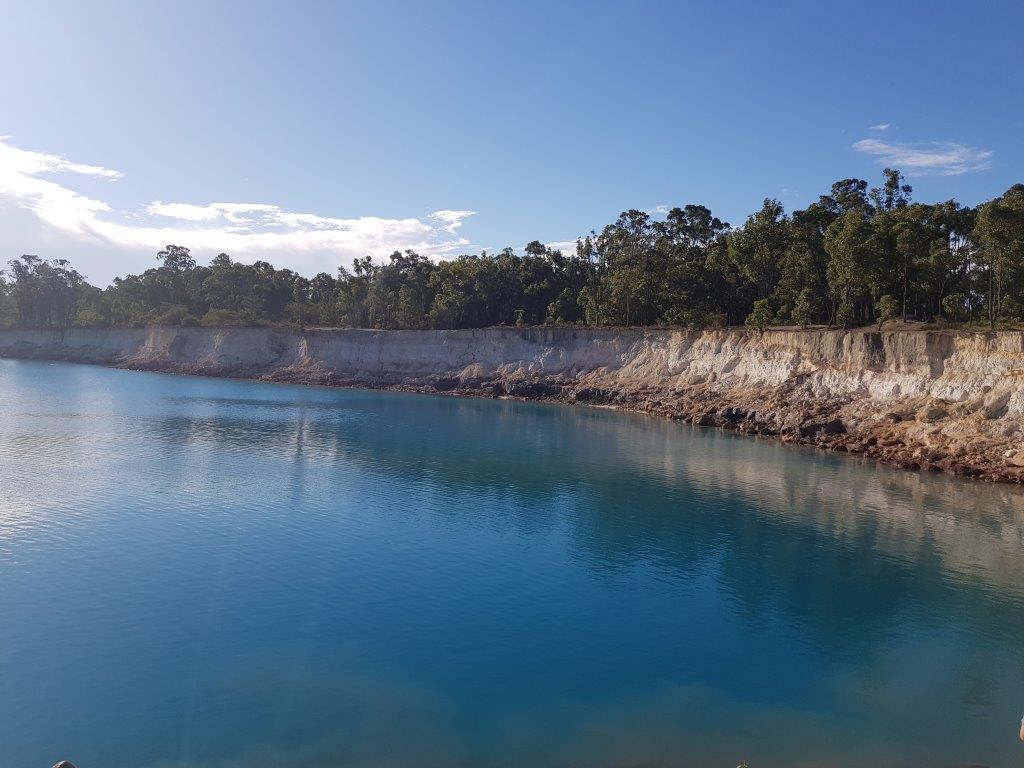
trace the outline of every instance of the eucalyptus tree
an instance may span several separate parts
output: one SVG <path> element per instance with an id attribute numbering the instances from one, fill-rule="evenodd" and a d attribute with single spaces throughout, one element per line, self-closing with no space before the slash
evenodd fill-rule
<path id="1" fill-rule="evenodd" d="M 789 232 L 788 220 L 781 205 L 777 200 L 766 198 L 760 210 L 748 217 L 743 227 L 735 231 L 728 240 L 730 253 L 744 275 L 756 288 L 758 299 L 768 299 L 777 283 L 780 269 L 780 256 L 786 249 Z"/>
<path id="2" fill-rule="evenodd" d="M 653 324 L 659 317 L 658 295 L 664 282 L 666 264 L 656 246 L 657 230 L 648 213 L 634 209 L 622 213 L 614 223 L 605 227 L 595 241 L 595 246 L 608 270 L 604 278 L 607 289 L 607 311 L 612 324 L 633 325 Z"/>
<path id="3" fill-rule="evenodd" d="M 690 204 L 680 208 L 671 208 L 663 222 L 655 222 L 656 236 L 655 247 L 664 254 L 665 267 L 660 305 L 662 322 L 674 325 L 702 325 L 707 323 L 710 317 L 721 311 L 714 290 L 715 274 L 708 261 L 709 250 L 730 231 L 729 224 L 718 218 L 705 206 Z"/>
<path id="4" fill-rule="evenodd" d="M 14 303 L 20 325 L 64 329 L 72 324 L 76 316 L 79 291 L 86 285 L 83 277 L 64 259 L 45 260 L 35 255 L 24 255 L 10 262 L 10 283 L 8 289 Z"/>
<path id="5" fill-rule="evenodd" d="M 751 323 L 759 329 L 768 323 L 872 322 L 890 314 L 894 300 L 904 318 L 969 320 L 987 314 L 989 323 L 1024 318 L 1024 185 L 1017 185 L 976 209 L 950 201 L 932 204 L 913 202 L 911 188 L 898 170 L 886 169 L 878 188 L 856 178 L 841 179 L 810 205 L 787 216 L 779 201 L 769 198 L 735 230 L 702 205 L 672 207 L 664 217 L 636 209 L 626 210 L 611 224 L 578 240 L 574 253 L 563 253 L 532 239 L 521 252 L 506 249 L 432 260 L 413 251 L 396 251 L 381 262 L 367 254 L 331 274 L 323 272 L 310 279 L 265 261 L 241 263 L 222 253 L 201 266 L 185 246 L 168 245 L 157 254 L 157 264 L 141 273 L 117 278 L 104 290 L 89 285 L 66 261 L 27 256 L 15 260 L 0 286 L 0 323 L 38 326 L 175 324 L 240 325 L 284 322 L 383 328 L 457 328 L 504 324 L 674 325 L 699 326 Z"/>
<path id="6" fill-rule="evenodd" d="M 994 328 L 997 320 L 1003 317 L 1008 297 L 1011 308 L 1015 309 L 1012 290 L 1020 287 L 1022 266 L 1024 266 L 1024 185 L 1019 184 L 1013 186 L 1001 196 L 980 206 L 974 230 L 974 239 L 978 244 L 981 258 L 987 270 L 988 284 L 987 308 L 990 327 Z"/>
<path id="7" fill-rule="evenodd" d="M 827 270 L 829 289 L 835 305 L 836 322 L 845 325 L 859 317 L 864 318 L 869 316 L 872 290 L 875 286 L 872 277 L 877 254 L 874 232 L 869 220 L 863 211 L 852 208 L 831 223 L 825 233 L 824 245 L 830 259 Z"/>
<path id="8" fill-rule="evenodd" d="M 779 277 L 772 294 L 779 308 L 780 320 L 784 320 L 788 310 L 789 318 L 802 325 L 808 324 L 815 313 L 828 304 L 828 289 L 827 270 L 829 257 L 824 247 L 824 235 L 828 226 L 836 217 L 819 203 L 814 203 L 805 210 L 794 211 L 790 218 L 785 248 L 780 254 Z M 803 321 L 797 317 L 797 305 L 802 303 L 800 311 L 809 313 Z"/>
<path id="9" fill-rule="evenodd" d="M 884 181 L 881 187 L 872 188 L 868 196 L 877 212 L 886 212 L 900 209 L 910 204 L 913 190 L 911 186 L 907 184 L 903 175 L 899 170 L 884 168 L 883 173 Z"/>

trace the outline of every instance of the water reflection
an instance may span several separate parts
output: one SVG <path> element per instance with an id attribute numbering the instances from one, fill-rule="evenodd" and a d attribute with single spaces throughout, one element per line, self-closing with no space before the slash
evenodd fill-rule
<path id="1" fill-rule="evenodd" d="M 1021 545 L 1024 498 L 1016 489 L 969 484 L 608 411 L 157 376 L 82 367 L 0 362 L 0 610 L 20 619 L 0 627 L 0 690 L 0 716 L 21 734 L 9 757 L 45 762 L 49 744 L 61 737 L 104 766 L 367 765 L 644 765 L 939 764 L 1011 758 L 1024 640 Z M 86 717 L 81 708 L 103 689 L 105 704 Z M 107 720 L 123 718 L 115 737 Z"/>
<path id="2" fill-rule="evenodd" d="M 795 615 L 815 615 L 831 626 L 852 609 L 861 624 L 874 613 L 880 626 L 911 602 L 924 610 L 946 611 L 958 596 L 985 616 L 985 599 L 1020 605 L 1024 588 L 1024 496 L 1017 488 L 982 485 L 879 467 L 871 463 L 789 448 L 652 419 L 604 412 L 512 403 L 359 393 L 354 400 L 324 394 L 321 402 L 228 398 L 176 399 L 180 406 L 224 409 L 213 416 L 158 416 L 141 426 L 152 440 L 210 445 L 216 451 L 264 452 L 291 464 L 297 474 L 305 462 L 348 463 L 413 484 L 437 486 L 446 494 L 503 497 L 519 520 L 556 511 L 546 502 L 563 494 L 587 493 L 587 513 L 571 519 L 577 554 L 598 570 L 627 567 L 637 559 L 686 574 L 727 547 L 742 561 L 733 575 L 728 556 L 722 561 L 737 598 L 753 607 L 773 597 L 785 600 Z M 765 572 L 785 575 L 788 581 L 765 583 L 750 566 L 753 556 Z M 827 585 L 830 594 L 813 597 L 815 584 Z M 922 569 L 928 573 L 928 593 L 920 591 Z M 863 590 L 864 578 L 879 584 L 878 590 Z M 1008 632 L 1022 628 L 1013 614 Z M 846 595 L 846 579 L 856 582 Z"/>

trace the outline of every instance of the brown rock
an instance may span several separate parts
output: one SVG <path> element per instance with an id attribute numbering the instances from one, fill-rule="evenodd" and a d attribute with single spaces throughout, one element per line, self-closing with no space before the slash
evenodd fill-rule
<path id="1" fill-rule="evenodd" d="M 929 423 L 948 417 L 948 410 L 945 404 L 940 401 L 932 401 L 918 411 L 916 417 L 918 421 Z"/>

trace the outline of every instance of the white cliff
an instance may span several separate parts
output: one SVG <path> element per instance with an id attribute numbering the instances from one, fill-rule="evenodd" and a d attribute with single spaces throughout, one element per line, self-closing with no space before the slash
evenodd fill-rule
<path id="1" fill-rule="evenodd" d="M 442 331 L 307 330 L 268 328 L 161 328 L 130 329 L 0 330 L 0 356 L 63 360 L 181 373 L 543 399 L 618 406 L 865 455 L 904 465 L 1014 482 L 1024 480 L 1024 334 L 1015 332 L 981 333 L 924 331 L 874 332 L 867 331 L 783 330 L 760 334 L 730 330 L 692 331 L 649 329 L 504 328 Z"/>

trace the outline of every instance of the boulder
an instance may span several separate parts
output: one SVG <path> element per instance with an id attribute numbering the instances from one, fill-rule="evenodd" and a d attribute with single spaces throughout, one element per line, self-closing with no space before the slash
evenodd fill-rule
<path id="1" fill-rule="evenodd" d="M 510 382 L 504 382 L 502 386 L 505 394 L 514 397 L 527 398 L 525 399 L 556 397 L 562 393 L 562 387 L 557 385 L 543 382 L 519 381 L 512 381 Z"/>
<path id="2" fill-rule="evenodd" d="M 988 395 L 985 399 L 981 412 L 984 418 L 988 420 L 998 419 L 1004 416 L 1007 412 L 1010 395 L 1009 391 L 994 395 Z"/>
<path id="3" fill-rule="evenodd" d="M 919 422 L 929 423 L 948 417 L 948 410 L 945 403 L 936 400 L 928 403 L 918 411 L 916 417 Z"/>
<path id="4" fill-rule="evenodd" d="M 747 410 L 739 407 L 725 407 L 718 412 L 721 419 L 730 424 L 736 424 L 748 417 L 749 413 Z"/>
<path id="5" fill-rule="evenodd" d="M 845 425 L 841 419 L 836 418 L 823 422 L 814 422 L 800 426 L 800 434 L 804 437 L 829 437 L 844 434 L 847 432 Z"/>

